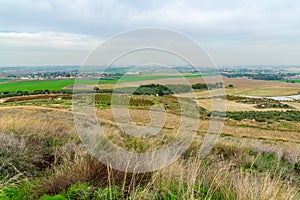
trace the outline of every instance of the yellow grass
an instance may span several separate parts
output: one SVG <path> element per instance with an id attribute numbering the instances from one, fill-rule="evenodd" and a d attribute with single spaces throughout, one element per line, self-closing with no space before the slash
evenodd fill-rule
<path id="1" fill-rule="evenodd" d="M 226 89 L 226 93 L 229 95 L 239 95 L 258 96 L 281 96 L 294 95 L 298 93 L 300 91 L 299 88 L 284 86 L 273 86 L 265 88 L 262 87 L 264 86 L 259 87 L 259 86 L 256 88 L 236 88 Z"/>
<path id="2" fill-rule="evenodd" d="M 284 102 L 287 104 L 297 109 L 298 110 L 300 110 L 300 102 Z"/>
<path id="3" fill-rule="evenodd" d="M 0 108 L 0 132 L 35 133 L 35 134 L 42 133 L 48 133 L 58 135 L 62 134 L 66 132 L 74 136 L 75 132 L 72 113 L 69 111 L 57 109 L 31 106 L 18 106 L 16 107 L 4 107 Z M 237 127 L 238 123 L 234 121 L 230 123 L 226 123 L 222 133 L 236 137 L 267 138 L 265 139 L 283 140 L 295 142 L 300 142 L 300 134 L 296 131 L 298 123 L 292 123 L 296 126 L 290 130 L 288 129 L 284 131 L 277 130 L 277 124 L 265 126 L 271 130 L 269 130 L 247 127 Z M 136 124 L 144 126 L 149 124 L 150 118 L 147 111 L 143 110 L 130 110 L 131 117 Z M 168 113 L 164 128 L 166 132 L 177 130 L 181 122 L 180 116 Z M 97 110 L 97 115 L 102 122 L 115 126 L 115 125 L 112 113 L 110 109 L 106 109 L 102 110 Z M 209 124 L 209 120 L 201 120 L 199 124 L 199 133 L 204 133 L 207 131 Z M 248 120 L 239 123 L 251 126 L 255 125 L 262 127 L 265 125 L 257 125 L 258 122 L 253 122 Z"/>
<path id="4" fill-rule="evenodd" d="M 61 146 L 54 146 L 55 158 L 48 173 L 52 173 L 50 177 L 45 177 L 41 191 L 53 194 L 57 194 L 63 190 L 67 190 L 70 185 L 79 182 L 92 182 L 102 187 L 106 187 L 112 184 L 123 184 L 123 193 L 127 187 L 132 199 L 150 199 L 157 195 L 176 193 L 178 199 L 194 199 L 194 195 L 199 195 L 204 187 L 207 191 L 202 198 L 209 199 L 216 193 L 221 193 L 228 198 L 232 195 L 238 199 L 254 200 L 259 199 L 267 200 L 272 199 L 299 199 L 299 188 L 289 179 L 283 180 L 281 176 L 275 172 L 243 172 L 240 167 L 246 162 L 251 164 L 255 161 L 255 157 L 247 157 L 242 148 L 255 147 L 259 150 L 268 152 L 275 149 L 284 153 L 294 154 L 295 162 L 299 157 L 299 144 L 295 144 L 300 140 L 299 132 L 284 132 L 272 130 L 262 130 L 254 128 L 237 127 L 230 124 L 225 126 L 224 133 L 230 135 L 220 139 L 214 151 L 210 154 L 205 162 L 197 157 L 181 158 L 171 165 L 144 178 L 142 174 L 127 179 L 128 174 L 115 172 L 90 157 L 86 149 L 78 143 L 71 112 L 54 109 L 22 106 L 24 107 L 17 107 L 0 108 L 0 133 L 8 134 L 13 133 L 17 136 L 25 136 L 29 139 L 34 138 L 56 137 L 60 139 L 70 138 L 69 142 Z M 131 110 L 133 121 L 142 124 L 147 116 L 147 111 L 139 110 Z M 165 128 L 170 132 L 180 122 L 177 115 L 169 114 L 170 119 L 167 123 Z M 112 120 L 112 115 L 109 109 L 97 111 L 97 116 L 108 121 Z M 276 143 L 265 144 L 257 142 L 259 138 L 265 138 Z M 200 131 L 204 131 L 209 126 L 209 121 L 202 121 Z M 108 131 L 116 129 L 113 122 L 106 122 L 110 125 L 104 128 Z M 142 144 L 142 140 L 131 140 L 130 144 L 135 145 Z M 115 132 L 111 131 L 108 135 L 120 138 Z M 197 138 L 199 143 L 203 141 L 200 133 Z M 285 139 L 278 144 L 276 140 L 281 138 Z M 139 180 L 143 180 L 143 185 L 139 185 Z M 195 149 L 201 147 L 196 144 Z M 149 149 L 154 149 L 150 145 Z M 120 144 L 125 141 L 119 141 Z"/>
<path id="5" fill-rule="evenodd" d="M 197 100 L 199 106 L 209 111 L 212 111 L 212 103 L 219 104 L 226 104 L 226 111 L 267 111 L 272 110 L 283 111 L 290 110 L 292 109 L 274 108 L 268 108 L 260 109 L 255 107 L 256 104 L 250 104 L 237 102 L 229 100 L 226 100 L 217 98 L 213 100 L 209 99 L 203 99 Z M 294 107 L 299 109 L 300 107 L 297 107 L 297 104 L 290 103 L 291 106 L 296 105 L 296 106 Z"/>

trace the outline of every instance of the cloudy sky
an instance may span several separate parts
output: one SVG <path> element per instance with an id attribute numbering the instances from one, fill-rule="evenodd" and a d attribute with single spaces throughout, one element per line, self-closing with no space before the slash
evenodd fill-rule
<path id="1" fill-rule="evenodd" d="M 300 65 L 300 1 L 296 0 L 202 0 L 193 1 L 175 0 L 166 1 L 162 0 L 147 1 L 97 0 L 0 0 L 0 66 L 29 65 L 74 65 L 81 64 L 90 51 L 94 49 L 98 44 L 110 37 L 121 32 L 142 27 L 158 27 L 176 30 L 192 38 L 205 47 L 208 52 L 218 65 Z"/>

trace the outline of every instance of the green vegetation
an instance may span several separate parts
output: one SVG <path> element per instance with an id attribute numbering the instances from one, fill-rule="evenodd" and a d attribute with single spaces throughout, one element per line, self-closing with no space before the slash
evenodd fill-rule
<path id="1" fill-rule="evenodd" d="M 116 106 L 125 106 L 142 107 L 146 109 L 148 107 L 154 105 L 154 103 L 153 101 L 141 98 L 136 98 L 132 97 L 130 98 L 127 96 L 121 96 L 123 95 L 118 96 L 114 96 L 113 100 L 112 102 L 112 98 L 111 94 L 96 94 L 95 97 L 95 103 L 96 107 L 103 108 L 109 108 L 111 105 L 112 104 Z M 127 104 L 129 105 L 126 105 Z"/>
<path id="2" fill-rule="evenodd" d="M 66 86 L 74 84 L 74 80 L 72 79 L 66 79 L 64 80 L 50 80 L 30 81 L 17 81 L 6 83 L 0 84 L 0 92 L 8 92 L 15 91 L 13 92 L 21 91 L 26 92 L 24 91 L 32 92 L 38 90 L 47 90 L 45 89 L 52 90 L 61 90 Z M 79 80 L 78 83 L 81 84 L 90 84 L 96 82 L 93 80 Z"/>
<path id="3" fill-rule="evenodd" d="M 300 80 L 286 80 L 286 82 L 295 83 L 300 83 Z M 283 81 L 285 81 L 284 79 Z"/>
<path id="4" fill-rule="evenodd" d="M 139 95 L 143 94 L 148 95 L 160 95 L 158 96 L 168 95 L 172 94 L 172 91 L 167 87 L 163 85 L 155 84 L 151 84 L 147 85 L 142 85 L 137 88 L 134 92 L 134 94 Z"/>
<path id="5" fill-rule="evenodd" d="M 49 195 L 45 195 L 41 197 L 41 200 L 55 200 L 80 199 L 78 200 L 85 199 L 100 199 L 98 200 L 104 199 L 102 200 L 110 199 L 119 200 L 123 199 L 122 196 L 120 187 L 116 186 L 109 188 L 100 188 L 96 190 L 93 190 L 93 185 L 88 183 L 78 183 L 73 185 L 66 191 L 64 191 L 59 194 L 51 196 Z"/>
<path id="6" fill-rule="evenodd" d="M 255 107 L 258 108 L 262 109 L 269 108 L 279 108 L 290 109 L 294 109 L 293 107 L 288 105 L 289 104 L 281 103 L 280 101 L 271 99 L 257 98 L 250 98 L 238 96 L 225 95 L 227 100 L 235 101 L 235 102 L 247 104 L 256 104 Z M 221 97 L 224 98 L 225 98 L 225 97 Z"/>
<path id="7" fill-rule="evenodd" d="M 80 154 L 79 150 L 72 146 L 70 154 L 76 154 L 72 157 L 62 157 L 61 168 L 56 169 L 50 174 L 34 179 L 23 181 L 19 184 L 0 187 L 0 198 L 4 200 L 14 199 L 17 200 L 34 199 L 49 200 L 86 199 L 112 199 L 116 200 L 129 199 L 152 199 L 156 200 L 173 199 L 189 199 L 236 200 L 246 196 L 251 196 L 250 200 L 255 199 L 265 192 L 270 191 L 267 195 L 266 199 L 272 199 L 280 195 L 289 195 L 294 196 L 296 200 L 299 196 L 299 190 L 286 182 L 287 179 L 297 182 L 297 171 L 298 163 L 293 164 L 283 157 L 278 157 L 275 153 L 263 152 L 258 152 L 253 149 L 227 145 L 218 143 L 214 148 L 211 155 L 207 158 L 199 160 L 195 154 L 189 154 L 168 168 L 151 173 L 145 174 L 139 174 L 121 173 L 113 170 L 107 171 L 107 167 L 102 165 L 88 156 Z M 228 162 L 228 165 L 222 166 L 217 165 L 222 162 Z M 198 148 L 199 143 L 189 148 Z M 139 140 L 135 140 L 135 145 L 139 146 Z M 257 190 L 251 186 L 256 183 Z M 62 148 L 60 145 L 52 148 Z M 56 156 L 66 156 L 68 155 L 60 154 Z M 107 178 L 112 181 L 106 183 Z"/>
<path id="8" fill-rule="evenodd" d="M 0 185 L 0 199 L 3 200 L 21 200 L 30 199 L 34 188 L 34 186 L 28 182 L 22 181 L 21 184 L 17 185 L 11 185 L 3 188 L 2 189 Z"/>
<path id="9" fill-rule="evenodd" d="M 192 87 L 194 89 L 205 90 L 209 89 L 210 90 L 214 89 L 221 88 L 223 87 L 223 83 L 219 82 L 221 83 L 209 84 L 201 83 L 193 84 L 192 86 L 179 84 L 169 85 L 152 84 L 144 85 L 139 86 L 133 93 L 133 94 L 140 95 L 156 95 L 160 96 L 167 95 L 175 94 L 184 93 L 191 91 Z"/>
<path id="10" fill-rule="evenodd" d="M 229 118 L 236 120 L 240 120 L 238 121 L 245 119 L 253 120 L 253 119 L 259 122 L 268 122 L 285 120 L 288 121 L 300 122 L 300 111 L 289 110 L 287 111 L 265 111 L 261 112 L 255 111 L 250 111 L 230 112 L 226 112 L 226 116 Z M 224 113 L 216 112 L 212 112 L 212 114 L 214 114 L 218 116 L 222 115 L 223 117 Z"/>
<path id="11" fill-rule="evenodd" d="M 197 156 L 202 143 L 200 137 L 196 137 L 193 143 L 185 154 L 170 166 L 150 173 L 126 173 L 114 170 L 104 165 L 93 158 L 86 149 L 79 138 L 74 127 L 72 113 L 57 109 L 25 108 L 14 107 L 6 109 L 2 108 L 0 115 L 0 172 L 2 176 L 0 180 L 0 199 L 42 199 L 46 200 L 61 199 L 150 199 L 158 200 L 169 199 L 213 199 L 217 200 L 226 199 L 232 200 L 243 199 L 255 200 L 265 194 L 265 199 L 275 199 L 279 196 L 291 199 L 299 199 L 299 163 L 289 159 L 284 153 L 282 157 L 263 149 L 247 148 L 231 144 L 227 141 L 218 143 L 207 157 L 200 159 Z M 130 137 L 126 134 L 119 133 L 118 129 L 112 124 L 100 123 L 103 130 L 113 142 L 121 148 L 126 147 L 132 151 L 145 152 L 157 147 L 164 146 L 174 139 L 168 134 L 162 134 L 162 140 L 154 144 L 147 138 Z M 140 105 L 144 108 L 158 101 L 174 107 L 176 97 L 168 96 L 148 96 L 133 96 L 132 102 L 133 106 Z M 111 100 L 111 94 L 96 94 L 96 100 L 99 104 L 108 105 Z M 167 126 L 166 131 L 171 131 L 173 123 Z M 101 115 L 106 113 L 101 111 Z"/>
<path id="12" fill-rule="evenodd" d="M 223 87 L 223 83 L 222 82 L 218 82 L 220 83 L 210 84 L 201 83 L 193 84 L 192 87 L 194 89 L 210 89 L 208 90 L 214 89 L 221 88 Z"/>
<path id="13" fill-rule="evenodd" d="M 5 82 L 0 84 L 0 92 L 23 91 L 27 91 L 29 92 L 37 90 L 61 90 L 65 87 L 74 84 L 75 80 L 73 79 L 66 79 L 62 80 L 47 80 L 25 81 L 21 81 Z M 159 76 L 152 75 L 154 76 L 138 76 L 130 75 L 120 76 L 115 79 L 103 79 L 99 81 L 99 84 L 113 84 L 119 82 L 134 82 L 148 80 L 155 80 L 169 78 L 192 78 L 206 76 L 211 76 L 214 74 L 202 74 L 204 75 L 196 74 L 188 74 L 181 76 L 177 76 L 173 75 L 169 76 L 165 75 L 166 76 L 157 75 Z M 79 84 L 91 84 L 95 83 L 95 80 L 80 80 L 81 79 L 77 80 L 78 85 Z"/>

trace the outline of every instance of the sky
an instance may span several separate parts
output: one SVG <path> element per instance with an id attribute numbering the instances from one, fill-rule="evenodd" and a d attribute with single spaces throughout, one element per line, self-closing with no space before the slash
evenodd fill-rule
<path id="1" fill-rule="evenodd" d="M 121 32 L 144 27 L 156 27 L 174 30 L 186 35 L 202 45 L 217 64 L 221 66 L 250 65 L 300 65 L 300 1 L 296 0 L 201 0 L 194 1 L 180 0 L 155 0 L 151 1 L 125 0 L 26 0 L 19 1 L 15 0 L 0 0 L 0 66 L 33 65 L 80 65 L 94 48 L 109 38 Z"/>

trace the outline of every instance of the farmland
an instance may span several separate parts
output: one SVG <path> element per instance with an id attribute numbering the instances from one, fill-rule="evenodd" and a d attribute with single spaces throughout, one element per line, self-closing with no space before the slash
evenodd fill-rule
<path id="1" fill-rule="evenodd" d="M 69 198 L 75 194 L 77 198 L 96 197 L 101 199 L 99 195 L 112 195 L 116 199 L 122 199 L 125 192 L 133 198 L 146 195 L 155 198 L 157 193 L 165 198 L 171 198 L 168 191 L 172 190 L 174 196 L 188 195 L 186 186 L 179 186 L 175 180 L 188 185 L 198 191 L 198 186 L 207 191 L 209 187 L 214 188 L 215 192 L 208 194 L 226 199 L 229 194 L 234 200 L 237 196 L 260 195 L 267 190 L 273 191 L 266 197 L 278 196 L 297 195 L 299 182 L 298 167 L 298 154 L 300 150 L 299 123 L 291 121 L 285 121 L 268 123 L 249 120 L 227 120 L 217 144 L 209 156 L 202 160 L 197 157 L 195 152 L 201 145 L 209 124 L 209 119 L 205 117 L 201 119 L 199 131 L 193 143 L 185 154 L 177 161 L 167 168 L 148 174 L 131 175 L 118 172 L 111 169 L 107 172 L 107 168 L 88 155 L 76 133 L 72 118 L 70 99 L 57 97 L 53 99 L 12 102 L 5 103 L 0 109 L 0 123 L 1 141 L 10 141 L 1 146 L 3 168 L 0 168 L 1 172 L 4 176 L 1 183 L 7 186 L 2 186 L 1 196 L 7 197 L 12 190 L 15 195 L 32 199 L 41 198 L 49 198 L 54 195 Z M 123 135 L 117 127 L 110 106 L 110 95 L 104 94 L 97 94 L 96 101 L 96 114 L 109 139 L 123 149 L 138 152 L 152 151 L 169 142 L 174 136 L 173 130 L 177 129 L 180 122 L 177 99 L 169 96 L 158 97 L 152 96 L 135 96 L 130 107 L 131 118 L 136 124 L 147 125 L 151 120 L 146 107 L 158 102 L 169 105 L 167 109 L 167 118 L 160 136 L 147 140 Z M 251 185 L 256 183 L 258 190 L 246 189 L 245 184 Z M 17 181 L 12 188 L 7 181 L 12 178 Z M 103 180 L 107 180 L 109 176 L 114 177 L 110 184 Z M 196 194 L 203 198 L 207 195 L 205 192 Z M 162 189 L 161 182 L 168 183 Z M 182 178 L 189 173 L 192 177 Z M 194 184 L 192 176 L 197 178 Z M 278 170 L 282 171 L 283 175 L 278 174 Z M 96 191 L 89 188 L 98 187 Z M 35 157 L 29 156 L 34 152 Z M 141 188 L 136 191 L 133 187 Z M 14 167 L 9 164 L 14 162 Z M 178 189 L 184 193 L 178 193 Z M 288 176 L 289 182 L 285 181 Z"/>
<path id="2" fill-rule="evenodd" d="M 118 171 L 99 162 L 87 151 L 84 143 L 77 134 L 73 118 L 72 105 L 72 94 L 42 94 L 26 96 L 8 97 L 0 104 L 0 163 L 0 199 L 163 199 L 279 199 L 299 199 L 300 195 L 299 157 L 300 145 L 300 117 L 299 102 L 282 102 L 260 99 L 249 99 L 237 96 L 241 94 L 284 95 L 300 92 L 298 85 L 289 83 L 224 78 L 225 91 L 232 96 L 214 98 L 214 103 L 219 104 L 226 103 L 228 113 L 222 130 L 213 149 L 208 156 L 201 158 L 198 153 L 210 126 L 211 116 L 215 114 L 211 108 L 211 93 L 223 92 L 220 88 L 207 88 L 195 89 L 195 101 L 200 107 L 199 125 L 192 143 L 179 159 L 166 168 L 147 173 L 127 173 Z M 151 152 L 157 150 L 173 141 L 181 125 L 181 106 L 176 95 L 188 103 L 193 94 L 182 88 L 183 93 L 175 95 L 169 92 L 158 95 L 156 89 L 167 89 L 156 84 L 183 84 L 182 78 L 161 76 L 154 78 L 154 74 L 143 77 L 131 77 L 120 79 L 119 87 L 138 86 L 142 84 L 151 84 L 141 86 L 140 91 L 130 97 L 119 93 L 114 100 L 110 93 L 97 93 L 94 99 L 87 98 L 78 102 L 95 105 L 95 115 L 105 135 L 113 144 L 127 151 L 139 153 Z M 165 113 L 165 121 L 162 128 L 155 137 L 138 137 L 126 134 L 119 126 L 114 115 L 123 112 L 122 108 L 129 108 L 130 122 L 143 127 L 148 126 L 161 119 Z M 75 80 L 56 80 L 50 81 L 2 82 L 0 88 L 11 84 L 9 89 L 16 90 L 23 88 L 34 91 L 40 89 L 58 90 L 71 87 Z M 117 80 L 102 80 L 98 88 L 113 88 Z M 203 83 L 202 77 L 187 77 L 190 84 Z M 211 84 L 216 84 L 214 76 L 208 76 L 206 80 Z M 89 85 L 89 81 L 81 80 L 80 84 Z M 228 88 L 228 84 L 233 84 L 234 88 Z"/>
<path id="3" fill-rule="evenodd" d="M 75 81 L 74 79 L 54 80 L 46 80 L 24 81 L 8 81 L 4 79 L 0 79 L 0 92 L 4 92 L 15 91 L 13 92 L 22 91 L 26 91 L 30 92 L 36 90 L 61 90 L 67 87 L 67 86 L 71 86 L 73 85 Z M 139 76 L 125 75 L 127 76 L 122 77 L 119 79 L 114 79 L 110 80 L 104 79 L 99 81 L 99 84 L 110 84 L 110 87 L 113 87 L 114 84 L 118 82 L 122 83 L 123 82 L 134 82 L 144 80 L 155 80 L 168 78 L 173 79 L 177 78 L 181 78 L 181 76 L 175 75 L 161 75 L 157 76 L 153 75 Z M 201 75 L 197 74 L 184 74 L 186 75 L 182 75 L 186 78 L 192 78 L 206 76 L 210 76 L 214 74 Z M 95 83 L 95 80 L 79 80 L 81 79 L 77 80 L 77 84 L 84 84 L 89 85 L 87 84 Z"/>
<path id="4" fill-rule="evenodd" d="M 238 95 L 261 96 L 275 96 L 292 95 L 300 93 L 300 88 L 298 84 L 282 82 L 274 81 L 253 80 L 249 79 L 229 78 L 222 77 L 222 79 L 225 87 L 231 84 L 235 87 L 231 88 L 225 88 L 227 94 L 232 95 Z M 156 84 L 161 84 L 165 85 L 177 83 L 175 84 L 186 84 L 186 80 L 190 84 L 203 83 L 214 83 L 219 82 L 220 78 L 213 76 L 203 78 L 199 77 L 200 78 L 191 78 L 187 79 L 179 78 L 168 78 L 153 80 L 145 80 L 134 82 L 123 82 L 117 85 L 120 87 L 131 87 L 155 83 Z M 196 91 L 197 95 L 201 95 L 207 93 L 205 90 L 200 92 Z"/>
<path id="5" fill-rule="evenodd" d="M 29 91 L 27 92 L 38 90 L 47 90 L 45 89 L 52 90 L 60 90 L 66 86 L 74 84 L 74 80 L 70 80 L 53 80 L 33 81 L 16 81 L 5 83 L 0 84 L 0 90 L 1 92 L 12 91 Z M 81 80 L 80 83 L 83 84 L 87 84 L 90 82 L 86 80 Z"/>

